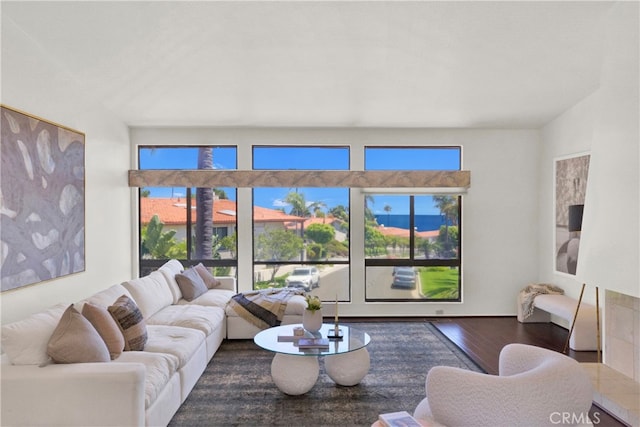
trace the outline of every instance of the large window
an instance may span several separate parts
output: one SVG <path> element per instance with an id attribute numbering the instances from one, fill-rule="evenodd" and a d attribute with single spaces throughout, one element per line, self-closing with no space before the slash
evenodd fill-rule
<path id="1" fill-rule="evenodd" d="M 333 300 L 337 298 L 343 301 L 349 299 L 349 188 L 336 188 L 314 187 L 310 188 L 257 188 L 253 189 L 254 288 L 294 286 L 308 291 L 324 300 Z M 255 146 L 253 150 L 253 170 L 349 170 L 349 148 L 343 147 Z"/>
<path id="2" fill-rule="evenodd" d="M 367 301 L 461 301 L 461 197 L 449 194 L 377 194 L 373 191 L 365 194 L 365 252 L 366 278 L 365 293 Z M 365 170 L 460 170 L 460 149 L 456 147 L 368 147 L 365 151 Z"/>
<path id="3" fill-rule="evenodd" d="M 145 187 L 140 189 L 140 274 L 144 275 L 157 268 L 169 259 L 175 258 L 187 265 L 201 262 L 217 275 L 235 275 L 237 266 L 236 203 L 236 188 Z M 236 148 L 216 146 L 183 146 L 159 147 L 139 146 L 139 170 L 173 169 L 177 170 L 208 169 L 236 169 Z"/>
<path id="4" fill-rule="evenodd" d="M 414 171 L 461 171 L 461 147 L 441 147 L 361 146 L 365 173 L 351 169 L 352 147 L 336 145 L 255 145 L 251 147 L 251 171 L 227 172 L 237 170 L 238 148 L 230 146 L 139 146 L 139 170 L 148 172 L 144 181 L 160 185 L 170 178 L 191 187 L 144 187 L 139 190 L 140 254 L 140 275 L 146 275 L 173 257 L 187 266 L 202 262 L 216 274 L 237 276 L 238 265 L 254 269 L 241 276 L 240 290 L 295 286 L 328 301 L 374 302 L 461 302 L 461 244 L 462 238 L 461 197 L 446 188 L 396 188 L 394 184 L 407 185 L 407 177 L 417 177 L 409 185 L 439 185 L 442 174 L 418 173 Z M 225 187 L 195 188 L 211 181 L 242 187 L 237 207 L 237 189 Z M 166 170 L 191 170 L 216 169 L 223 172 L 174 174 Z M 443 174 L 464 188 L 464 173 Z M 359 200 L 358 209 L 351 209 L 350 200 Z M 354 261 L 356 266 L 364 265 L 364 269 L 349 269 Z M 239 228 L 242 235 L 238 236 L 238 216 L 241 211 Z"/>

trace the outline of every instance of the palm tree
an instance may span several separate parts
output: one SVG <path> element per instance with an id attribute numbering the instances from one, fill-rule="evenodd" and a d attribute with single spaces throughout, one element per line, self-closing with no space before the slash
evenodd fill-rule
<path id="1" fill-rule="evenodd" d="M 453 196 L 443 195 L 436 195 L 432 197 L 435 204 L 439 209 L 441 213 L 445 218 L 445 242 L 449 243 L 448 242 L 449 238 L 449 231 L 448 228 L 450 220 L 452 224 L 457 225 L 458 221 L 458 207 L 457 198 Z"/>
<path id="2" fill-rule="evenodd" d="M 307 209 L 309 212 L 309 216 L 311 216 L 312 214 L 311 213 L 313 212 L 313 215 L 317 217 L 317 212 L 323 212 L 323 210 L 327 207 L 326 203 L 319 201 L 315 201 L 317 202 L 312 202 L 308 204 Z"/>
<path id="3" fill-rule="evenodd" d="M 383 209 L 387 214 L 387 226 L 391 225 L 390 224 L 390 212 L 392 211 L 392 207 L 388 204 L 386 204 Z"/>
<path id="4" fill-rule="evenodd" d="M 195 259 L 212 259 L 213 255 L 213 188 L 196 188 L 196 210 L 197 214 L 195 232 Z M 198 158 L 197 165 L 198 169 L 213 169 L 213 151 L 211 147 L 200 147 L 198 151 Z"/>
<path id="5" fill-rule="evenodd" d="M 432 197 L 435 204 L 440 210 L 441 214 L 445 216 L 446 224 L 450 221 L 453 225 L 457 225 L 458 221 L 458 207 L 457 198 L 453 196 L 443 195 L 436 195 Z"/>
<path id="6" fill-rule="evenodd" d="M 370 194 L 368 194 L 364 196 L 365 202 L 365 220 L 375 221 L 375 217 L 370 207 L 370 205 L 376 204 L 375 203 L 375 197 Z"/>
<path id="7" fill-rule="evenodd" d="M 332 216 L 348 223 L 349 215 L 346 209 L 343 205 L 339 205 L 335 207 L 330 209 L 329 212 Z"/>
<path id="8" fill-rule="evenodd" d="M 310 212 L 307 206 L 304 194 L 295 191 L 288 193 L 284 200 L 287 204 L 291 205 L 291 209 L 289 213 L 291 215 L 302 217 L 307 217 L 311 216 Z"/>

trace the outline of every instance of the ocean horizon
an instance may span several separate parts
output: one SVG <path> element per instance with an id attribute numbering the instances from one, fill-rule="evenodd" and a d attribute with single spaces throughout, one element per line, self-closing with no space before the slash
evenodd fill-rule
<path id="1" fill-rule="evenodd" d="M 425 231 L 439 230 L 442 225 L 445 225 L 445 216 L 437 214 L 435 215 L 415 215 L 415 225 L 420 232 Z M 376 214 L 375 216 L 377 223 L 386 227 L 393 227 L 405 229 L 409 229 L 409 215 L 387 214 Z M 452 225 L 451 220 L 448 225 Z"/>

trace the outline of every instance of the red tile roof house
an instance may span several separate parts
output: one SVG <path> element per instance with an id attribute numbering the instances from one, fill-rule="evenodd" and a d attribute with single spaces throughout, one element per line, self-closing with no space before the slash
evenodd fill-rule
<path id="1" fill-rule="evenodd" d="M 158 216 L 166 229 L 176 230 L 176 240 L 183 240 L 186 236 L 186 201 L 181 198 L 155 198 L 145 197 L 141 199 L 140 208 L 141 215 L 140 221 L 143 226 L 148 224 L 154 215 Z M 258 234 L 269 228 L 284 228 L 291 224 L 298 224 L 297 228 L 300 229 L 300 224 L 305 223 L 305 218 L 289 215 L 277 210 L 254 206 L 253 210 L 254 220 L 254 229 Z M 228 199 L 215 199 L 213 205 L 213 225 L 220 235 L 231 235 L 235 232 L 236 224 L 236 202 Z M 195 204 L 195 200 L 192 200 L 192 221 L 196 221 L 197 215 Z M 220 229 L 226 229 L 226 233 L 221 231 Z"/>
<path id="2" fill-rule="evenodd" d="M 386 237 L 391 237 L 391 236 L 404 238 L 409 239 L 410 236 L 409 231 L 411 230 L 394 227 L 387 227 L 382 225 L 378 227 L 377 226 L 377 230 Z M 420 232 L 418 231 L 415 232 L 415 237 L 429 240 L 431 242 L 435 242 L 439 235 L 439 230 L 429 230 Z M 397 249 L 399 252 L 403 252 L 401 248 L 397 248 L 393 248 L 394 254 Z"/>
<path id="3" fill-rule="evenodd" d="M 377 228 L 384 236 L 409 237 L 409 230 L 395 227 L 389 227 L 381 226 Z M 428 230 L 430 231 L 415 232 L 415 236 L 432 241 L 436 240 L 439 234 L 440 230 Z"/>

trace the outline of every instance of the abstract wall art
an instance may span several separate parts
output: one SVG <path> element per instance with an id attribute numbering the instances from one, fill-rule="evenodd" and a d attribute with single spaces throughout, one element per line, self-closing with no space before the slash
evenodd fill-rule
<path id="1" fill-rule="evenodd" d="M 580 154 L 572 156 L 561 158 L 555 160 L 555 254 L 555 271 L 563 274 L 575 275 L 579 250 L 582 214 L 585 201 L 590 158 L 590 154 Z"/>
<path id="2" fill-rule="evenodd" d="M 5 106 L 1 106 L 0 193 L 0 268 L 1 290 L 5 291 L 83 271 L 85 266 L 85 134 Z"/>

